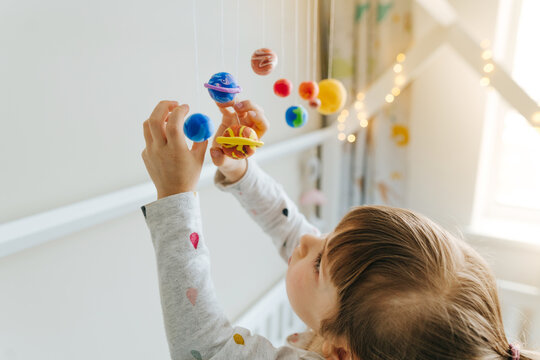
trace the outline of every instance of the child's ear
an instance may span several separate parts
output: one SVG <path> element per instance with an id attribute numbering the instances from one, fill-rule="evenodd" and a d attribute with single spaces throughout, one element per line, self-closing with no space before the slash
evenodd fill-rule
<path id="1" fill-rule="evenodd" d="M 349 349 L 343 341 L 337 341 L 325 340 L 322 346 L 322 353 L 326 360 L 353 360 L 352 354 Z"/>

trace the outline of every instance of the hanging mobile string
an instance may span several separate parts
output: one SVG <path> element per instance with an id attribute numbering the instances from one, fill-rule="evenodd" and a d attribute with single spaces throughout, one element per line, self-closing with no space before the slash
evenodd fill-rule
<path id="1" fill-rule="evenodd" d="M 298 12 L 299 14 L 298 7 L 298 0 L 295 0 L 295 84 L 293 85 L 297 86 L 298 82 Z M 296 100 L 298 103 L 298 92 L 295 91 L 296 95 Z"/>
<path id="2" fill-rule="evenodd" d="M 224 44 L 224 0 L 221 0 L 221 63 L 223 71 L 225 70 L 225 58 L 224 51 L 225 53 Z"/>
<path id="3" fill-rule="evenodd" d="M 198 48 L 197 25 L 197 14 L 196 1 L 198 0 L 192 0 L 193 20 L 193 27 L 194 43 L 195 69 L 196 86 L 194 87 L 198 90 L 196 91 L 197 103 L 197 108 L 200 109 L 201 107 L 200 99 L 201 97 L 200 93 L 201 89 L 200 88 L 199 71 Z"/>
<path id="4" fill-rule="evenodd" d="M 236 55 L 235 74 L 239 82 L 239 52 L 240 40 L 239 42 L 240 34 L 240 25 L 239 27 L 240 19 L 240 0 L 236 0 Z"/>
<path id="5" fill-rule="evenodd" d="M 284 10 L 284 0 L 281 0 L 281 18 L 280 16 L 281 22 L 281 46 L 280 63 L 282 64 L 281 69 L 281 76 L 279 77 L 283 78 L 284 77 L 284 73 L 285 65 L 284 67 L 285 61 L 284 63 L 285 55 L 285 51 L 284 30 L 284 15 L 285 17 Z"/>
<path id="6" fill-rule="evenodd" d="M 312 76 L 313 81 L 316 81 L 317 57 L 316 59 L 317 54 L 318 32 L 318 0 L 315 0 L 314 9 L 313 25 L 314 29 L 313 44 L 312 64 L 313 78 Z"/>
<path id="7" fill-rule="evenodd" d="M 307 45 L 306 58 L 309 57 L 310 51 L 311 51 L 310 46 L 310 30 L 311 26 L 310 22 L 311 12 L 311 0 L 307 0 L 306 22 L 306 41 Z M 306 67 L 306 81 L 309 80 L 311 65 L 308 59 L 306 59 L 306 63 L 308 64 Z"/>
<path id="8" fill-rule="evenodd" d="M 334 28 L 334 24 L 335 0 L 331 0 L 330 21 L 330 27 L 329 31 L 330 31 L 329 37 L 328 48 L 328 79 L 332 78 L 333 55 L 333 46 Z"/>
<path id="9" fill-rule="evenodd" d="M 240 31 L 240 0 L 236 0 L 236 53 L 236 63 L 235 67 L 236 67 L 235 72 L 238 82 L 239 76 L 239 61 Z M 237 112 L 235 110 L 234 112 L 235 113 L 238 125 L 241 125 L 239 117 Z"/>
<path id="10" fill-rule="evenodd" d="M 266 0 L 263 0 L 262 13 L 262 45 L 260 46 L 265 47 L 266 47 Z"/>

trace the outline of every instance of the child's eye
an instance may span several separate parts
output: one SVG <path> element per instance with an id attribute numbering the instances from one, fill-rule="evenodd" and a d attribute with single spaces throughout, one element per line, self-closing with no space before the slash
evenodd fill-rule
<path id="1" fill-rule="evenodd" d="M 314 269 L 315 273 L 319 273 L 320 268 L 320 264 L 322 257 L 322 251 L 317 257 L 314 262 Z"/>

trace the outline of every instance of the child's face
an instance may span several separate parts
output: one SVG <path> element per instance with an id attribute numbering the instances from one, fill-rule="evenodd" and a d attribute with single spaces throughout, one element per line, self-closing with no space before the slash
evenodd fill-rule
<path id="1" fill-rule="evenodd" d="M 311 328 L 315 330 L 319 329 L 320 321 L 324 319 L 329 313 L 337 307 L 337 290 L 332 283 L 326 268 L 325 255 L 328 236 L 322 237 L 307 234 L 301 237 L 299 245 L 294 250 L 289 260 L 289 265 L 286 277 L 287 293 L 292 307 L 298 316 Z M 322 261 L 319 266 L 318 260 L 322 252 Z"/>

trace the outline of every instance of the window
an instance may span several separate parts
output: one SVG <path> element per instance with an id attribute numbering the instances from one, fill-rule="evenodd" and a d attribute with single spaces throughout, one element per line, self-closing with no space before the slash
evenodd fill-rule
<path id="1" fill-rule="evenodd" d="M 478 194 L 476 201 L 475 217 L 473 226 L 488 226 L 494 231 L 500 232 L 501 226 L 520 225 L 523 237 L 540 243 L 540 128 L 534 128 L 525 118 L 510 107 L 494 90 L 488 96 L 486 112 L 486 127 L 481 155 L 479 180 L 477 184 Z M 540 12 L 540 0 L 523 0 L 519 1 L 501 0 L 493 52 L 496 60 L 504 65 L 513 78 L 531 98 L 540 104 L 540 49 L 537 36 L 540 32 L 540 23 L 537 16 Z M 513 233 L 517 227 L 512 226 Z"/>

